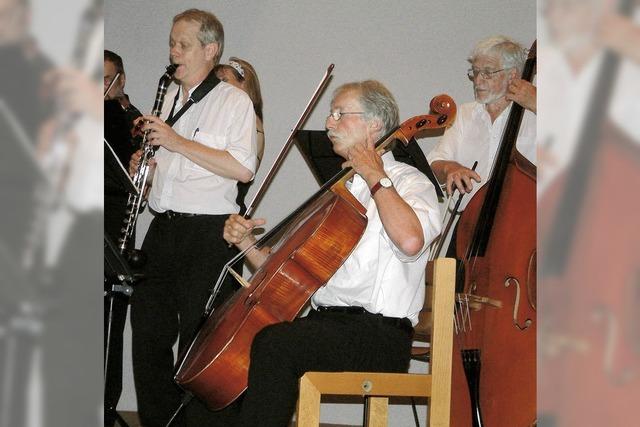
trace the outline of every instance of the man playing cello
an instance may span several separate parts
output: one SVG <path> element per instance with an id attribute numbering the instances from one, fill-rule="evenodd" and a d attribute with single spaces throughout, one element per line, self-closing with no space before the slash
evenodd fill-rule
<path id="1" fill-rule="evenodd" d="M 268 326 L 258 333 L 252 344 L 248 388 L 241 407 L 239 426 L 286 426 L 293 414 L 298 392 L 298 379 L 307 371 L 376 371 L 403 372 L 408 368 L 413 329 L 424 300 L 424 279 L 428 248 L 440 232 L 441 226 L 435 190 L 428 178 L 414 168 L 396 161 L 390 152 L 381 156 L 374 150 L 374 143 L 398 125 L 398 108 L 391 94 L 383 85 L 373 80 L 341 85 L 334 93 L 326 126 L 334 151 L 346 160 L 343 166 L 353 168 L 356 173 L 348 188 L 367 210 L 368 223 L 361 239 L 351 254 L 330 280 L 314 294 L 311 301 L 312 309 L 306 317 Z M 233 214 L 225 223 L 224 238 L 242 249 L 248 248 L 256 242 L 251 229 L 266 222 L 261 219 L 247 219 Z M 268 255 L 268 249 L 248 251 L 247 260 L 255 266 L 260 265 Z"/>

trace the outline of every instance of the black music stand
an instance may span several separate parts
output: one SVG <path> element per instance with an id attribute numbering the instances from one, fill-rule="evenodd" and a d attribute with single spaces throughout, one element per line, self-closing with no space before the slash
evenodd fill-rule
<path id="1" fill-rule="evenodd" d="M 111 399 L 107 394 L 114 381 L 121 381 L 121 379 L 114 380 L 109 373 L 109 367 L 114 350 L 119 353 L 114 356 L 121 358 L 122 354 L 118 351 L 121 347 L 115 348 L 113 342 L 114 333 L 113 326 L 115 309 L 117 303 L 119 316 L 127 316 L 121 312 L 121 301 L 115 301 L 122 296 L 129 297 L 133 292 L 133 285 L 140 275 L 135 274 L 127 261 L 122 255 L 117 245 L 105 231 L 104 238 L 104 274 L 105 296 L 108 302 L 107 325 L 104 364 L 105 405 L 110 405 L 104 408 L 106 419 L 113 420 L 123 427 L 129 427 L 116 409 L 117 399 Z M 111 186 L 128 193 L 137 195 L 138 191 L 116 153 L 106 139 L 103 139 L 104 145 L 104 168 L 105 184 L 108 180 Z M 123 318 L 119 317 L 118 321 L 124 322 Z M 117 337 L 119 343 L 122 337 Z M 122 333 L 118 328 L 117 333 Z"/>
<path id="2" fill-rule="evenodd" d="M 341 165 L 345 160 L 333 151 L 332 145 L 325 131 L 315 130 L 300 130 L 296 136 L 296 143 L 318 183 L 322 185 L 341 170 Z M 442 200 L 444 196 L 432 170 L 431 169 L 423 152 L 413 137 L 408 145 L 396 144 L 392 151 L 395 159 L 415 167 L 426 175 L 434 185 L 438 198 Z"/>
<path id="3" fill-rule="evenodd" d="M 105 231 L 104 238 L 104 270 L 105 302 L 108 306 L 104 366 L 105 419 L 113 420 L 123 427 L 129 427 L 116 409 L 117 401 L 111 394 L 112 387 L 119 388 L 120 377 L 113 380 L 112 376 L 119 373 L 110 374 L 109 368 L 114 351 L 117 357 L 122 358 L 121 346 L 114 347 L 114 329 L 113 325 L 115 312 L 119 313 L 119 322 L 125 322 L 122 316 L 126 316 L 126 312 L 123 313 L 121 306 L 126 303 L 116 300 L 117 298 L 128 297 L 133 293 L 133 284 L 136 278 L 127 262 L 121 255 L 117 246 Z M 115 152 L 107 140 L 103 138 L 104 144 L 104 173 L 105 181 L 109 181 L 110 185 L 123 191 L 138 194 L 137 190 Z M 115 338 L 118 342 L 122 341 L 121 336 Z M 121 333 L 120 329 L 116 329 L 115 333 Z M 118 364 L 115 369 L 120 369 Z"/>
<path id="4" fill-rule="evenodd" d="M 104 143 L 104 168 L 105 166 L 104 175 L 110 177 L 115 180 L 124 191 L 133 194 L 138 195 L 138 191 L 125 168 L 120 161 L 116 153 L 106 139 L 103 139 Z"/>
<path id="5" fill-rule="evenodd" d="M 132 286 L 139 276 L 135 275 L 125 260 L 119 252 L 118 248 L 109 236 L 105 232 L 104 239 L 104 273 L 105 295 L 108 299 L 109 303 L 109 308 L 104 363 L 104 386 L 106 390 L 108 376 L 108 369 L 110 358 L 114 299 L 118 294 L 129 296 L 134 292 Z M 108 411 L 122 427 L 129 427 L 125 420 L 120 416 L 115 407 L 104 408 L 106 416 Z"/>

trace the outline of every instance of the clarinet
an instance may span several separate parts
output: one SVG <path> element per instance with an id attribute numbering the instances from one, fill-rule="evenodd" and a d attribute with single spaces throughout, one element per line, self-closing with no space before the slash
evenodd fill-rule
<path id="1" fill-rule="evenodd" d="M 127 254 L 128 246 L 132 241 L 136 223 L 140 213 L 146 205 L 144 198 L 149 170 L 149 162 L 153 157 L 157 148 L 149 143 L 147 139 L 149 131 L 145 131 L 143 137 L 141 145 L 142 155 L 135 174 L 133 178 L 133 183 L 138 193 L 130 193 L 128 199 L 126 212 L 127 216 L 124 220 L 124 225 L 121 231 L 121 236 L 119 239 L 119 247 L 120 253 L 128 255 L 129 260 L 134 264 L 142 262 L 135 250 Z M 152 114 L 158 117 L 161 113 L 162 107 L 167 90 L 177 66 L 173 64 L 166 67 L 166 71 L 160 78 L 154 103 Z"/>

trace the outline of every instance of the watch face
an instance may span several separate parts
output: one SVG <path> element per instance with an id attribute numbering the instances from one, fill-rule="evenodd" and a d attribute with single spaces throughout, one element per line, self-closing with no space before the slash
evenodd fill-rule
<path id="1" fill-rule="evenodd" d="M 383 178 L 379 181 L 382 187 L 386 188 L 390 188 L 392 186 L 392 182 L 388 177 L 384 177 L 386 178 Z"/>

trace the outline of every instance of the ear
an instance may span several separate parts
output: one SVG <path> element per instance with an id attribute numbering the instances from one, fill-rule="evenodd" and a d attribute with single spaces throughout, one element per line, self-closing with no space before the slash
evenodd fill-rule
<path id="1" fill-rule="evenodd" d="M 368 127 L 370 136 L 374 142 L 378 139 L 381 134 L 383 127 L 382 121 L 380 119 L 377 119 L 370 121 Z"/>
<path id="2" fill-rule="evenodd" d="M 520 77 L 516 68 L 513 68 L 509 70 L 509 79 L 508 77 L 509 82 L 515 79 L 519 79 Z"/>
<path id="3" fill-rule="evenodd" d="M 218 43 L 214 42 L 207 44 L 204 46 L 205 54 L 206 59 L 210 61 L 214 59 L 219 51 L 219 47 Z"/>

